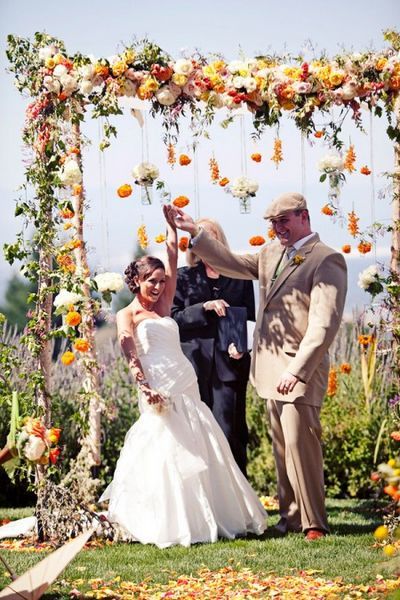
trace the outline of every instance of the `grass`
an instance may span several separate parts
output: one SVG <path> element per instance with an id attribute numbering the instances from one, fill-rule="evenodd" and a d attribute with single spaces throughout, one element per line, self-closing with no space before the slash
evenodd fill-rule
<path id="1" fill-rule="evenodd" d="M 362 584 L 373 584 L 378 573 L 384 576 L 393 576 L 381 549 L 375 548 L 372 533 L 377 525 L 381 523 L 382 515 L 375 502 L 369 501 L 341 500 L 328 500 L 328 513 L 332 536 L 319 541 L 307 544 L 301 534 L 291 534 L 285 537 L 275 537 L 271 528 L 278 520 L 277 512 L 270 512 L 268 529 L 262 539 L 256 538 L 197 545 L 187 548 L 177 547 L 161 550 L 153 546 L 136 544 L 118 544 L 85 550 L 78 555 L 61 576 L 65 580 L 100 578 L 109 580 L 119 575 L 123 581 L 139 582 L 149 577 L 155 582 L 166 583 L 169 579 L 182 575 L 196 574 L 199 569 L 205 566 L 213 571 L 229 565 L 236 568 L 249 568 L 255 573 L 273 573 L 277 575 L 292 575 L 301 570 L 318 570 L 320 576 L 329 579 L 341 576 L 347 583 Z M 19 575 L 38 562 L 45 554 L 0 550 L 1 554 L 15 572 Z M 0 518 L 15 518 L 31 514 L 33 509 L 0 509 Z M 9 580 L 4 569 L 0 569 L 0 590 Z M 52 595 L 51 590 L 44 598 L 62 597 Z"/>

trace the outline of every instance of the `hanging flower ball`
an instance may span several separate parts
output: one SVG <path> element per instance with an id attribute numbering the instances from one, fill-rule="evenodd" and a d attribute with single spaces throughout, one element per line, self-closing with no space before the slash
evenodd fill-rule
<path id="1" fill-rule="evenodd" d="M 349 254 L 351 251 L 351 246 L 350 244 L 346 244 L 342 246 L 342 252 L 345 254 Z"/>
<path id="2" fill-rule="evenodd" d="M 65 365 L 67 366 L 71 364 L 75 361 L 75 357 L 74 353 L 70 351 L 65 351 L 61 357 L 61 362 Z"/>
<path id="3" fill-rule="evenodd" d="M 219 179 L 219 182 L 218 182 L 221 187 L 225 187 L 228 183 L 229 185 L 230 180 L 226 177 Z"/>
<path id="4" fill-rule="evenodd" d="M 189 156 L 185 154 L 181 154 L 179 157 L 179 163 L 181 166 L 185 166 L 189 165 L 192 161 L 190 157 Z"/>
<path id="5" fill-rule="evenodd" d="M 172 203 L 175 206 L 179 208 L 182 208 L 189 204 L 190 200 L 185 196 L 179 196 L 173 200 Z"/>
<path id="6" fill-rule="evenodd" d="M 362 254 L 366 254 L 370 252 L 372 248 L 372 244 L 369 242 L 361 241 L 358 245 L 357 247 L 358 251 Z"/>
<path id="7" fill-rule="evenodd" d="M 255 162 L 260 163 L 262 159 L 262 155 L 259 153 L 253 153 L 250 158 Z"/>
<path id="8" fill-rule="evenodd" d="M 162 243 L 166 241 L 166 236 L 164 234 L 160 234 L 155 237 L 155 242 L 158 243 Z"/>
<path id="9" fill-rule="evenodd" d="M 132 186 L 129 184 L 123 184 L 117 189 L 117 193 L 120 198 L 124 198 L 129 197 L 132 193 Z"/>
<path id="10" fill-rule="evenodd" d="M 82 319 L 81 320 L 81 315 L 76 311 L 69 311 L 65 317 L 65 320 L 68 326 L 74 327 L 80 324 Z"/>
<path id="11" fill-rule="evenodd" d="M 371 170 L 365 165 L 360 169 L 360 173 L 367 176 L 371 174 Z"/>
<path id="12" fill-rule="evenodd" d="M 180 238 L 178 246 L 180 251 L 184 252 L 188 249 L 189 245 L 189 238 L 184 236 Z"/>
<path id="13" fill-rule="evenodd" d="M 74 348 L 78 351 L 84 353 L 88 351 L 90 347 L 90 345 L 88 341 L 86 339 L 82 338 L 78 338 L 75 342 L 74 344 Z"/>
<path id="14" fill-rule="evenodd" d="M 266 240 L 265 239 L 264 237 L 260 236 L 254 236 L 249 239 L 249 244 L 252 246 L 260 246 L 264 244 Z"/>

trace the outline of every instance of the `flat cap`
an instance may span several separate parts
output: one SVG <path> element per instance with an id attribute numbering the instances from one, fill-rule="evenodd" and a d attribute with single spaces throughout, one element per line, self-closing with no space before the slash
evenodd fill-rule
<path id="1" fill-rule="evenodd" d="M 293 192 L 289 192 L 279 196 L 268 206 L 264 216 L 265 219 L 270 219 L 277 218 L 283 215 L 288 212 L 296 210 L 307 210 L 307 205 L 306 200 L 302 194 L 297 193 Z"/>

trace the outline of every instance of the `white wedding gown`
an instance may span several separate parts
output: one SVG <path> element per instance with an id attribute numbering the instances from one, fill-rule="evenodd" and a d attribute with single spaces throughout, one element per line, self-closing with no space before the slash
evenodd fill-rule
<path id="1" fill-rule="evenodd" d="M 135 329 L 135 342 L 144 373 L 151 387 L 169 397 L 169 408 L 160 414 L 139 396 L 140 417 L 128 431 L 116 468 L 113 480 L 99 500 L 109 500 L 108 519 L 117 523 L 134 539 L 142 543 L 152 543 L 162 548 L 177 544 L 185 546 L 198 542 L 215 542 L 219 536 L 231 539 L 249 532 L 260 534 L 266 529 L 266 513 L 257 496 L 235 462 L 226 438 L 206 404 L 201 401 L 195 372 L 190 362 L 181 351 L 177 324 L 171 317 L 142 320 Z"/>

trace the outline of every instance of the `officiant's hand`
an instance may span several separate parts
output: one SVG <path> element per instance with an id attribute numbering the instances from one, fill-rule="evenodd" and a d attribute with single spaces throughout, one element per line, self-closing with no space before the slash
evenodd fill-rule
<path id="1" fill-rule="evenodd" d="M 226 307 L 229 307 L 229 305 L 225 300 L 221 299 L 218 299 L 214 300 L 206 301 L 203 305 L 204 310 L 207 311 L 211 311 L 211 310 L 215 311 L 218 316 L 222 317 L 226 316 Z"/>
<path id="2" fill-rule="evenodd" d="M 234 343 L 233 342 L 229 344 L 228 349 L 228 353 L 230 358 L 237 360 L 241 359 L 243 357 L 244 353 L 238 351 Z"/>

